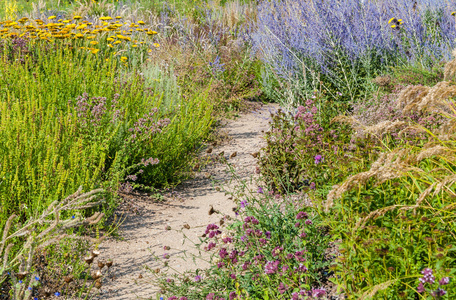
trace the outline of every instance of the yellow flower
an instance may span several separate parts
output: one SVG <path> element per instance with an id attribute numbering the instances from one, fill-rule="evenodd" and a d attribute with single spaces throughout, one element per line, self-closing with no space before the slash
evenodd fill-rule
<path id="1" fill-rule="evenodd" d="M 119 41 L 116 41 L 112 44 L 115 44 L 116 45 L 121 43 L 121 41 L 117 40 Z"/>
<path id="2" fill-rule="evenodd" d="M 71 20 L 64 20 L 63 23 L 67 23 L 71 22 Z"/>
<path id="3" fill-rule="evenodd" d="M 73 17 L 74 20 L 78 20 L 83 18 L 82 17 L 77 15 Z"/>
<path id="4" fill-rule="evenodd" d="M 116 19 L 122 19 L 122 17 L 120 16 L 116 16 Z"/>
<path id="5" fill-rule="evenodd" d="M 115 40 L 114 39 L 109 37 L 108 39 L 107 37 L 107 41 L 111 42 Z"/>
<path id="6" fill-rule="evenodd" d="M 113 45 L 112 44 L 108 44 L 108 47 L 113 48 Z"/>
<path id="7" fill-rule="evenodd" d="M 83 34 L 79 33 L 74 36 L 77 38 L 82 38 L 85 36 Z"/>
<path id="8" fill-rule="evenodd" d="M 81 24 L 83 25 L 78 25 L 80 26 L 76 27 L 77 30 L 81 30 L 87 27 L 87 25 L 85 24 Z"/>
<path id="9" fill-rule="evenodd" d="M 112 20 L 112 17 L 108 16 L 104 17 L 100 17 L 100 20 L 104 21 L 108 20 Z"/>
<path id="10" fill-rule="evenodd" d="M 87 39 L 94 39 L 96 37 L 94 36 L 88 36 Z"/>
<path id="11" fill-rule="evenodd" d="M 99 43 L 96 41 L 91 41 L 90 44 L 92 45 L 96 45 Z"/>
<path id="12" fill-rule="evenodd" d="M 138 24 L 143 25 L 145 25 L 145 22 L 143 21 L 138 21 Z"/>
<path id="13" fill-rule="evenodd" d="M 455 14 L 456 16 L 456 11 L 454 11 L 450 14 L 454 16 Z"/>
<path id="14" fill-rule="evenodd" d="M 94 49 L 90 52 L 93 54 L 97 54 L 100 50 L 101 49 Z"/>
<path id="15" fill-rule="evenodd" d="M 155 31 L 148 31 L 147 34 L 150 35 L 154 35 L 158 33 Z"/>
<path id="16" fill-rule="evenodd" d="M 137 45 L 135 44 L 133 44 L 132 47 L 137 47 Z"/>
<path id="17" fill-rule="evenodd" d="M 393 18 L 395 17 L 391 18 L 388 22 L 389 25 L 395 18 Z"/>
<path id="18" fill-rule="evenodd" d="M 159 46 L 160 48 L 160 44 L 158 43 L 154 43 L 153 45 L 158 48 Z"/>
<path id="19" fill-rule="evenodd" d="M 128 58 L 123 56 L 119 59 L 123 62 L 125 62 L 129 59 Z"/>
<path id="20" fill-rule="evenodd" d="M 50 20 L 55 19 L 57 17 L 55 16 L 51 16 L 47 18 Z"/>

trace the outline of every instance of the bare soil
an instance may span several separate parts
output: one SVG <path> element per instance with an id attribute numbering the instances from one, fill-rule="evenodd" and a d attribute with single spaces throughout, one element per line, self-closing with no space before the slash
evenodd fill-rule
<path id="1" fill-rule="evenodd" d="M 163 267 L 164 261 L 168 261 L 169 267 L 178 273 L 207 267 L 208 263 L 200 259 L 192 259 L 200 254 L 191 241 L 198 242 L 208 224 L 219 222 L 221 215 L 234 215 L 232 210 L 235 205 L 223 192 L 219 192 L 213 181 L 221 183 L 228 182 L 231 175 L 225 171 L 227 167 L 221 163 L 207 165 L 200 171 L 196 173 L 195 178 L 184 183 L 168 194 L 165 200 L 158 202 L 145 193 L 131 193 L 124 195 L 124 201 L 115 214 L 125 218 L 118 231 L 120 236 L 107 239 L 100 246 L 101 253 L 99 258 L 103 260 L 112 259 L 114 263 L 109 272 L 108 276 L 104 276 L 98 299 L 156 299 L 158 288 L 152 284 L 153 274 L 144 267 L 154 270 Z M 251 154 L 259 151 L 266 144 L 262 138 L 264 131 L 268 130 L 271 113 L 278 109 L 278 105 L 268 104 L 257 108 L 252 112 L 244 114 L 234 120 L 225 121 L 222 130 L 226 132 L 228 139 L 220 145 L 208 148 L 203 155 L 219 161 L 226 159 L 235 169 L 238 176 L 246 179 L 255 173 L 256 160 Z M 208 214 L 211 206 L 221 214 Z"/>

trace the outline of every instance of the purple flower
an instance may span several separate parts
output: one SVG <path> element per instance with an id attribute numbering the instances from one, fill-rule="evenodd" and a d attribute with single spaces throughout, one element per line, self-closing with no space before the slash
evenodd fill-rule
<path id="1" fill-rule="evenodd" d="M 245 208 L 246 207 L 248 203 L 247 200 L 244 200 L 240 202 L 240 206 L 241 208 Z"/>
<path id="2" fill-rule="evenodd" d="M 170 255 L 168 253 L 164 253 L 163 256 L 164 259 L 169 259 L 170 257 Z"/>
<path id="3" fill-rule="evenodd" d="M 318 298 L 323 297 L 326 293 L 325 289 L 312 289 L 311 292 L 312 297 L 316 297 Z"/>
<path id="4" fill-rule="evenodd" d="M 268 239 L 272 238 L 271 237 L 271 232 L 270 231 L 266 231 L 265 234 Z"/>
<path id="5" fill-rule="evenodd" d="M 307 225 L 311 225 L 312 224 L 312 220 L 308 219 L 305 221 L 306 226 Z"/>
<path id="6" fill-rule="evenodd" d="M 54 295 L 58 297 L 62 294 L 59 292 L 55 292 Z"/>
<path id="7" fill-rule="evenodd" d="M 441 286 L 449 284 L 450 280 L 450 278 L 448 277 L 444 277 L 439 281 L 439 285 Z"/>
<path id="8" fill-rule="evenodd" d="M 232 300 L 236 298 L 237 296 L 236 292 L 232 291 L 229 295 L 229 299 Z"/>
<path id="9" fill-rule="evenodd" d="M 225 243 L 231 243 L 232 242 L 232 238 L 231 237 L 227 237 L 222 239 L 223 243 L 227 244 Z"/>
<path id="10" fill-rule="evenodd" d="M 325 158 L 321 155 L 316 155 L 314 158 L 315 162 L 314 160 L 315 164 L 317 164 L 321 163 L 324 159 Z"/>
<path id="11" fill-rule="evenodd" d="M 236 279 L 236 275 L 232 273 L 231 275 L 230 273 L 230 278 L 234 279 L 232 280 Z"/>
<path id="12" fill-rule="evenodd" d="M 272 254 L 275 258 L 276 257 L 282 252 L 284 248 L 280 246 L 278 246 L 274 248 L 272 252 Z"/>
<path id="13" fill-rule="evenodd" d="M 295 267 L 296 270 L 300 272 L 304 272 L 303 273 L 308 271 L 308 268 L 302 264 L 299 264 L 299 267 Z"/>
<path id="14" fill-rule="evenodd" d="M 220 258 L 224 259 L 228 254 L 227 249 L 225 248 L 221 248 L 219 252 L 219 254 Z"/>
<path id="15" fill-rule="evenodd" d="M 434 284 L 435 282 L 435 277 L 434 277 L 432 269 L 428 268 L 426 268 L 421 272 L 424 276 L 418 280 L 423 283 L 429 283 Z"/>
<path id="16" fill-rule="evenodd" d="M 279 285 L 278 289 L 280 294 L 284 294 L 287 290 L 288 288 L 285 284 L 281 282 Z"/>
<path id="17" fill-rule="evenodd" d="M 196 275 L 198 276 L 195 276 L 194 280 L 196 281 L 194 282 L 199 282 L 203 279 L 202 278 L 200 275 Z"/>
<path id="18" fill-rule="evenodd" d="M 275 261 L 268 261 L 265 265 L 265 274 L 273 274 L 277 272 L 278 271 L 278 267 L 280 263 L 281 262 L 277 260 Z"/>
<path id="19" fill-rule="evenodd" d="M 184 296 L 179 299 L 180 300 L 188 300 L 188 298 Z"/>
<path id="20" fill-rule="evenodd" d="M 424 286 L 422 282 L 420 282 L 417 288 L 417 292 L 419 293 L 423 293 L 425 290 Z"/>
<path id="21" fill-rule="evenodd" d="M 210 293 L 206 296 L 206 300 L 214 300 L 215 294 L 214 293 Z"/>
<path id="22" fill-rule="evenodd" d="M 438 288 L 438 289 L 430 294 L 434 297 L 440 297 L 444 296 L 447 292 L 444 290 L 440 288 Z"/>
<path id="23" fill-rule="evenodd" d="M 176 296 L 172 296 L 167 299 L 169 300 L 178 300 L 178 297 Z"/>
<path id="24" fill-rule="evenodd" d="M 263 188 L 259 186 L 257 192 L 258 193 L 263 194 Z"/>
<path id="25" fill-rule="evenodd" d="M 309 215 L 305 212 L 302 211 L 298 213 L 296 217 L 296 219 L 300 220 L 301 219 L 309 217 L 307 216 Z"/>
<path id="26" fill-rule="evenodd" d="M 209 251 L 216 246 L 216 243 L 212 242 L 211 241 L 205 249 L 207 251 Z"/>
<path id="27" fill-rule="evenodd" d="M 315 182 L 311 182 L 310 185 L 310 189 L 315 190 L 316 189 L 316 185 Z"/>

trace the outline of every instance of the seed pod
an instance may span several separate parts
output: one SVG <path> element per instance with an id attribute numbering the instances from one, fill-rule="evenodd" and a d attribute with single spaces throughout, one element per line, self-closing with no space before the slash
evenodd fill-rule
<path id="1" fill-rule="evenodd" d="M 186 229 L 190 229 L 190 225 L 189 224 L 185 224 L 183 227 Z"/>
<path id="2" fill-rule="evenodd" d="M 87 256 L 89 257 L 85 257 L 84 260 L 87 264 L 91 265 L 93 262 L 94 257 L 92 256 Z"/>
<path id="3" fill-rule="evenodd" d="M 113 262 L 112 260 L 108 260 L 106 263 L 106 266 L 109 268 L 112 266 Z"/>
<path id="4" fill-rule="evenodd" d="M 93 250 L 92 251 L 92 256 L 97 257 L 101 252 L 99 250 L 95 249 Z"/>
<path id="5" fill-rule="evenodd" d="M 19 272 L 21 273 L 17 273 L 16 276 L 19 280 L 23 280 L 28 274 L 28 272 Z"/>
<path id="6" fill-rule="evenodd" d="M 69 276 L 65 276 L 64 279 L 65 283 L 67 283 L 67 284 L 73 281 L 73 275 L 67 275 Z"/>
<path id="7" fill-rule="evenodd" d="M 99 260 L 98 262 L 98 266 L 101 270 L 105 265 L 105 263 Z"/>
<path id="8" fill-rule="evenodd" d="M 212 205 L 211 204 L 208 214 L 211 215 L 214 213 L 215 213 L 215 211 Z"/>
<path id="9" fill-rule="evenodd" d="M 95 288 L 100 289 L 102 287 L 102 283 L 100 279 L 96 280 L 95 284 Z"/>
<path id="10" fill-rule="evenodd" d="M 92 273 L 91 276 L 94 280 L 95 280 L 99 279 L 102 275 L 101 271 L 99 270 L 97 271 Z"/>

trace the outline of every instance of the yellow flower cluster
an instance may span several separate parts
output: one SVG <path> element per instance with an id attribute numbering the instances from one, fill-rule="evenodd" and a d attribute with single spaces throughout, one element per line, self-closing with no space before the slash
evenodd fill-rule
<path id="1" fill-rule="evenodd" d="M 121 22 L 122 17 L 117 17 L 113 18 L 109 16 L 100 17 L 98 21 L 93 23 L 83 19 L 81 16 L 75 16 L 71 19 L 61 19 L 55 20 L 57 16 L 51 16 L 46 20 L 37 19 L 31 20 L 27 18 L 22 18 L 15 21 L 6 21 L 0 22 L 0 38 L 4 39 L 18 37 L 26 37 L 33 40 L 45 40 L 51 42 L 58 40 L 88 40 L 89 47 L 79 47 L 91 51 L 95 54 L 101 50 L 93 47 L 99 45 L 101 40 L 106 40 L 108 48 L 112 48 L 123 43 L 135 48 L 143 44 L 153 44 L 154 47 L 158 47 L 159 43 L 152 43 L 151 37 L 155 36 L 157 32 L 146 27 L 146 23 L 143 20 L 136 23 Z"/>

